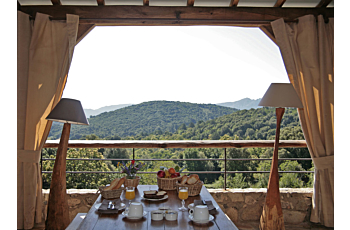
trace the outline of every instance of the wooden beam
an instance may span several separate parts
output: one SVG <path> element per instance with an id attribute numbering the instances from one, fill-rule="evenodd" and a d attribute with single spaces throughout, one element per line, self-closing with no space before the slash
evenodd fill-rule
<path id="1" fill-rule="evenodd" d="M 274 6 L 275 7 L 282 7 L 282 6 L 285 2 L 287 0 L 277 0 Z"/>
<path id="2" fill-rule="evenodd" d="M 187 0 L 187 6 L 194 6 L 194 4 L 195 0 Z"/>
<path id="3" fill-rule="evenodd" d="M 251 7 L 161 7 L 155 6 L 151 7 L 147 6 L 106 6 L 102 7 L 94 6 L 21 6 L 21 11 L 30 15 L 35 18 L 36 12 L 47 14 L 52 16 L 52 20 L 65 20 L 67 14 L 79 15 L 79 23 L 102 25 L 216 25 L 249 26 L 258 27 L 262 25 L 266 25 L 277 19 L 282 18 L 287 22 L 295 21 L 296 18 L 310 14 L 317 15 L 321 14 L 329 18 L 334 16 L 334 8 L 301 8 Z"/>
<path id="4" fill-rule="evenodd" d="M 331 0 L 320 0 L 320 1 L 316 7 L 326 7 L 333 1 Z"/>
<path id="5" fill-rule="evenodd" d="M 143 0 L 143 5 L 145 6 L 149 6 L 149 0 Z"/>
<path id="6" fill-rule="evenodd" d="M 51 0 L 51 1 L 54 6 L 58 5 L 62 5 L 60 0 Z"/>
<path id="7" fill-rule="evenodd" d="M 96 0 L 99 7 L 100 6 L 104 6 L 105 5 L 105 1 L 103 0 Z"/>
<path id="8" fill-rule="evenodd" d="M 277 44 L 276 41 L 273 30 L 271 25 L 262 25 L 264 26 L 260 26 L 259 29 L 263 32 L 276 44 Z"/>
<path id="9" fill-rule="evenodd" d="M 207 140 L 200 140 L 196 141 L 192 140 L 172 141 L 151 141 L 143 140 L 139 141 L 117 140 L 70 140 L 68 144 L 68 148 L 246 148 L 259 147 L 263 148 L 268 147 L 274 147 L 274 141 L 272 140 Z M 306 148 L 307 146 L 305 140 L 280 140 L 279 147 L 284 148 Z M 44 148 L 57 148 L 59 143 L 58 141 L 51 140 L 47 140 L 45 144 L 44 143 Z"/>
<path id="10" fill-rule="evenodd" d="M 76 44 L 77 44 L 95 27 L 95 25 L 93 24 L 79 24 L 77 36 L 77 39 Z"/>
<path id="11" fill-rule="evenodd" d="M 238 4 L 239 0 L 231 0 L 229 6 L 230 7 L 236 7 Z"/>

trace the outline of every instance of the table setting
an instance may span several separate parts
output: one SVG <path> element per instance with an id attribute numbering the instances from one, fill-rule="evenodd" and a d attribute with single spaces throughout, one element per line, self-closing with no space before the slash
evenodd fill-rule
<path id="1" fill-rule="evenodd" d="M 199 178 L 197 174 L 185 175 L 181 177 L 171 177 L 174 173 L 169 176 L 169 172 L 175 172 L 169 169 L 165 178 L 159 178 L 159 185 L 144 185 L 130 186 L 130 184 L 125 184 L 126 179 L 120 178 L 116 178 L 109 184 L 102 188 L 99 196 L 81 224 L 78 229 L 90 230 L 104 229 L 114 229 L 118 226 L 123 226 L 127 229 L 193 229 L 193 225 L 198 225 L 198 229 L 208 229 L 214 226 L 214 229 L 237 229 L 233 223 L 225 215 Z M 132 163 L 130 167 L 134 167 Z M 118 189 L 118 192 L 113 191 Z"/>

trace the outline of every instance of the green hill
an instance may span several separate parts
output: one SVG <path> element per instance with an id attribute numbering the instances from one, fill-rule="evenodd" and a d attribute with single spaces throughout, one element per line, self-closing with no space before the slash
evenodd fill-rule
<path id="1" fill-rule="evenodd" d="M 264 107 L 264 108 L 246 110 L 242 110 L 207 121 L 199 121 L 192 127 L 184 126 L 180 126 L 176 132 L 172 133 L 165 133 L 161 135 L 149 137 L 140 137 L 145 139 L 154 138 L 160 139 L 182 140 L 180 139 L 189 140 L 207 140 L 232 139 L 248 140 L 246 139 L 255 140 L 274 140 L 275 136 L 276 122 L 275 108 Z M 302 140 L 304 139 L 299 120 L 297 109 L 288 108 L 286 109 L 281 122 L 281 140 Z"/>
<path id="2" fill-rule="evenodd" d="M 114 111 L 102 113 L 96 116 L 92 116 L 88 119 L 90 124 L 89 126 L 85 126 L 73 125 L 71 129 L 70 139 L 80 139 L 84 136 L 94 134 L 101 138 L 114 138 L 139 135 L 145 136 L 151 133 L 175 132 L 182 124 L 191 126 L 200 121 L 206 121 L 235 112 L 237 109 L 220 106 L 212 104 L 199 104 L 183 102 L 161 101 L 151 101 L 118 109 Z M 62 124 L 54 123 L 49 134 L 49 139 L 59 139 L 61 134 Z"/>

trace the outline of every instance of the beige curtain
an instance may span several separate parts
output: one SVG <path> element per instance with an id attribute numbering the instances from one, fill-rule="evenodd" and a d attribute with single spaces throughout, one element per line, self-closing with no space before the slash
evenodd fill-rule
<path id="1" fill-rule="evenodd" d="M 330 18 L 327 24 L 321 15 L 316 18 L 312 15 L 308 15 L 299 18 L 297 23 L 285 24 L 282 18 L 273 22 L 272 27 L 276 38 L 276 42 L 281 51 L 284 62 L 290 81 L 293 85 L 302 101 L 304 108 L 299 110 L 299 115 L 304 135 L 315 166 L 313 204 L 310 221 L 325 225 L 329 227 L 334 227 L 334 19 Z"/>
<path id="2" fill-rule="evenodd" d="M 60 99 L 64 88 L 76 41 L 79 20 L 78 16 L 67 15 L 67 22 L 50 21 L 49 16 L 37 13 L 33 28 L 28 15 L 18 11 L 18 21 L 17 70 L 17 80 L 18 84 L 17 101 L 17 229 L 29 229 L 33 227 L 35 223 L 39 223 L 45 220 L 42 208 L 42 183 L 39 162 L 42 148 L 51 127 L 51 122 L 48 122 L 45 118 Z"/>

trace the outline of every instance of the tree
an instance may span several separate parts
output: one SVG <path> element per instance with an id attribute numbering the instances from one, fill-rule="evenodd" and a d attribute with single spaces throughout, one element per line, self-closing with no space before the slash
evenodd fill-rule
<path id="1" fill-rule="evenodd" d="M 185 165 L 186 165 L 188 171 L 211 171 L 214 169 L 214 165 L 213 162 L 209 161 L 185 161 Z M 186 149 L 184 152 L 184 159 L 205 159 L 207 158 L 203 151 L 202 151 L 198 149 Z M 200 174 L 199 176 L 202 181 L 206 181 L 204 180 L 209 176 L 203 175 L 205 174 Z"/>
<path id="2" fill-rule="evenodd" d="M 304 187 L 304 183 L 301 179 L 301 175 L 296 173 L 283 173 L 281 177 L 280 178 L 280 187 L 283 188 L 299 188 Z M 297 161 L 290 161 L 288 160 L 283 163 L 280 166 L 281 171 L 303 171 L 304 169 L 299 165 Z"/>
<path id="3" fill-rule="evenodd" d="M 108 173 L 104 174 L 100 173 L 96 174 L 97 173 L 67 173 L 66 180 L 67 189 L 73 188 L 78 189 L 96 189 L 100 187 L 110 183 L 113 179 L 117 177 L 121 177 L 121 175 L 119 174 Z M 90 160 L 86 161 L 82 160 L 67 160 L 66 171 L 96 171 L 113 172 L 117 170 L 110 161 L 96 161 Z M 86 158 L 84 159 L 95 158 L 104 159 L 103 155 L 95 149 L 69 149 L 67 153 L 67 158 Z M 51 179 L 51 174 L 43 174 L 43 188 L 46 189 L 50 187 Z M 53 171 L 54 161 L 43 161 L 43 171 Z M 55 155 L 50 155 L 50 158 L 55 158 Z"/>

